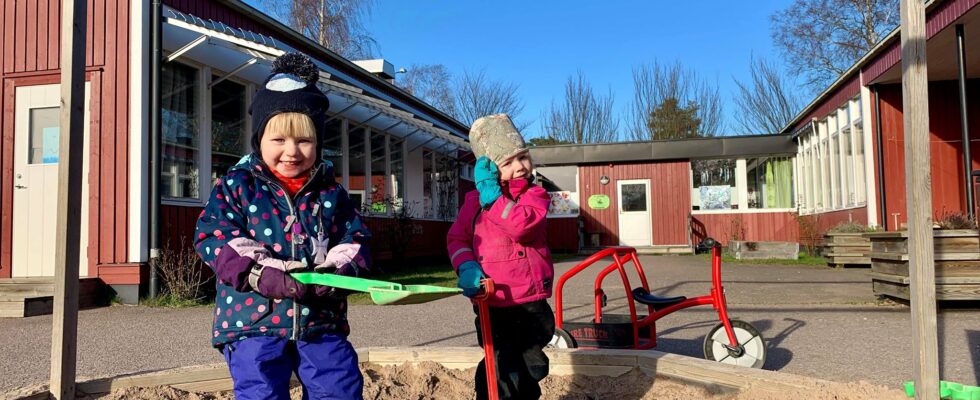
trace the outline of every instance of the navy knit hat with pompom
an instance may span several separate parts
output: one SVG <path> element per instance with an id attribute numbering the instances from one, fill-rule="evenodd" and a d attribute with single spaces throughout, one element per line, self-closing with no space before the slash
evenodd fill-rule
<path id="1" fill-rule="evenodd" d="M 298 53 L 286 53 L 274 60 L 272 73 L 255 95 L 250 110 L 252 121 L 252 145 L 255 153 L 259 154 L 261 137 L 270 118 L 277 114 L 291 112 L 301 113 L 310 117 L 316 129 L 317 147 L 317 158 L 321 158 L 323 142 L 326 134 L 326 113 L 329 108 L 329 100 L 316 86 L 319 76 L 319 70 L 310 58 Z"/>

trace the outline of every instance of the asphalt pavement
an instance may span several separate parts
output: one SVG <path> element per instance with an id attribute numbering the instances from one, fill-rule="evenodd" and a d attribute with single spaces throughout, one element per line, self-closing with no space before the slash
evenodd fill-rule
<path id="1" fill-rule="evenodd" d="M 752 323 L 767 340 L 768 354 L 764 368 L 842 382 L 864 380 L 896 388 L 913 375 L 911 314 L 907 306 L 874 298 L 867 269 L 836 269 L 818 266 L 798 266 L 725 264 L 723 276 L 731 317 Z M 81 379 L 221 362 L 221 355 L 209 345 L 212 308 L 166 309 L 120 305 L 79 312 L 78 375 Z M 401 306 L 351 305 L 352 342 L 357 346 L 476 346 L 472 309 L 466 298 L 456 297 L 419 305 Z M 14 388 L 47 382 L 49 372 L 51 316 L 0 320 L 0 394 Z M 942 308 L 938 317 L 941 379 L 974 385 L 980 381 L 980 309 L 968 307 Z M 641 261 L 654 293 L 665 296 L 706 296 L 710 287 L 710 263 L 702 256 L 641 256 Z M 701 358 L 704 336 L 718 321 L 717 312 L 708 306 L 682 310 L 658 321 L 658 350 Z M 591 318 L 595 268 L 569 280 L 563 290 L 566 319 L 579 320 Z M 624 286 L 615 274 L 602 286 L 608 297 L 607 314 L 627 314 Z M 576 264 L 578 258 L 555 265 L 559 275 Z M 630 274 L 631 287 L 640 285 L 635 273 Z"/>

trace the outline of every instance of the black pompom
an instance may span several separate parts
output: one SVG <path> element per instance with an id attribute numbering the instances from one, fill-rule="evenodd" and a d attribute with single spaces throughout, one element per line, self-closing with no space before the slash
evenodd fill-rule
<path id="1" fill-rule="evenodd" d="M 273 64 L 272 74 L 283 73 L 290 74 L 300 78 L 310 84 L 314 84 L 318 81 L 319 75 L 319 70 L 310 58 L 300 53 L 286 53 L 276 59 Z"/>

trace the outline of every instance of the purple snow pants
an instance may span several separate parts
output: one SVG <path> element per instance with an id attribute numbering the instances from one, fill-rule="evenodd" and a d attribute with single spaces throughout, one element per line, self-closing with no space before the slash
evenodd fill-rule
<path id="1" fill-rule="evenodd" d="M 362 399 L 363 378 L 358 367 L 358 359 L 352 345 L 344 336 L 324 335 L 307 341 L 294 341 L 277 337 L 254 337 L 224 345 L 222 350 L 233 380 L 235 397 L 240 400 L 263 399 L 289 400 L 289 381 L 294 371 L 303 387 L 303 399 L 353 399 L 358 400 Z"/>

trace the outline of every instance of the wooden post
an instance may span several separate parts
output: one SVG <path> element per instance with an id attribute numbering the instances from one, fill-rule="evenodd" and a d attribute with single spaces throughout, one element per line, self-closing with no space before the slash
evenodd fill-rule
<path id="1" fill-rule="evenodd" d="M 62 5 L 61 56 L 61 119 L 60 128 L 56 247 L 55 262 L 55 284 L 52 332 L 50 387 L 49 391 L 54 399 L 74 399 L 76 370 L 80 234 L 82 174 L 84 127 L 84 103 L 86 24 L 86 0 L 66 1 Z"/>
<path id="2" fill-rule="evenodd" d="M 932 214 L 928 103 L 928 84 L 926 54 L 925 15 L 924 2 L 920 0 L 902 0 L 900 9 L 901 15 L 902 84 L 905 145 L 905 161 L 909 240 L 910 297 L 913 327 L 913 363 L 916 399 L 939 399 L 937 328 Z"/>

